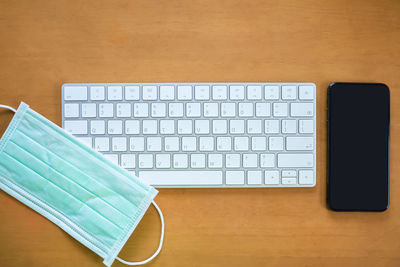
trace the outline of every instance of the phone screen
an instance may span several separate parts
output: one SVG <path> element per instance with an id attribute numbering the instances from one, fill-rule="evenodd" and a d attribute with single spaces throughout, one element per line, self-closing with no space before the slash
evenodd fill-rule
<path id="1" fill-rule="evenodd" d="M 389 199 L 389 135 L 390 113 L 390 99 L 389 88 L 383 84 L 339 83 L 333 83 L 328 90 L 328 166 L 327 193 L 328 203 L 331 209 L 341 211 L 382 211 L 388 209 Z"/>

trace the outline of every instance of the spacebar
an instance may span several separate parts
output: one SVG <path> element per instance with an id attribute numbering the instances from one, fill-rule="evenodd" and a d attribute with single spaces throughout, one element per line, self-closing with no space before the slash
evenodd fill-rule
<path id="1" fill-rule="evenodd" d="M 151 185 L 221 185 L 223 180 L 222 171 L 139 171 L 139 178 L 145 182 Z"/>

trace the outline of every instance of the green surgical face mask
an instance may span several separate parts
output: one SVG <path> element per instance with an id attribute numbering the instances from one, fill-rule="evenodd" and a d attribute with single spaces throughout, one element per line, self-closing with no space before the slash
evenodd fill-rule
<path id="1" fill-rule="evenodd" d="M 147 263 L 157 255 L 162 247 L 164 228 L 163 215 L 153 200 L 158 192 L 154 188 L 143 183 L 123 169 L 107 160 L 100 154 L 81 143 L 62 129 L 39 114 L 29 108 L 28 104 L 22 103 L 17 111 L 7 106 L 0 106 L 17 112 L 0 141 L 0 188 L 23 203 L 47 218 L 104 259 L 104 264 L 109 267 L 116 258 L 125 264 L 136 265 Z M 159 249 L 147 260 L 140 262 L 128 262 L 116 257 L 136 227 L 151 203 L 153 203 L 160 215 L 162 227 Z"/>

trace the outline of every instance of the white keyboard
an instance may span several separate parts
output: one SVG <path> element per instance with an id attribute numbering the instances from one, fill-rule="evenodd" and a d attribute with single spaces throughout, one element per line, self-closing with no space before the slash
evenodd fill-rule
<path id="1" fill-rule="evenodd" d="M 62 124 L 64 129 L 89 146 L 103 154 L 111 161 L 121 166 L 147 183 L 159 187 L 313 187 L 316 182 L 316 89 L 314 83 L 139 83 L 128 83 L 124 84 L 63 84 L 62 89 Z"/>

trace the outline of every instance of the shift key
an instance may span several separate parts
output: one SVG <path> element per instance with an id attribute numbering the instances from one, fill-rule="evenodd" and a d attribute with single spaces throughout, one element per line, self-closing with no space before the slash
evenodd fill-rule
<path id="1" fill-rule="evenodd" d="M 314 163 L 313 154 L 278 154 L 278 167 L 285 167 L 283 168 L 292 167 L 300 168 L 303 167 L 313 167 L 313 161 Z"/>

